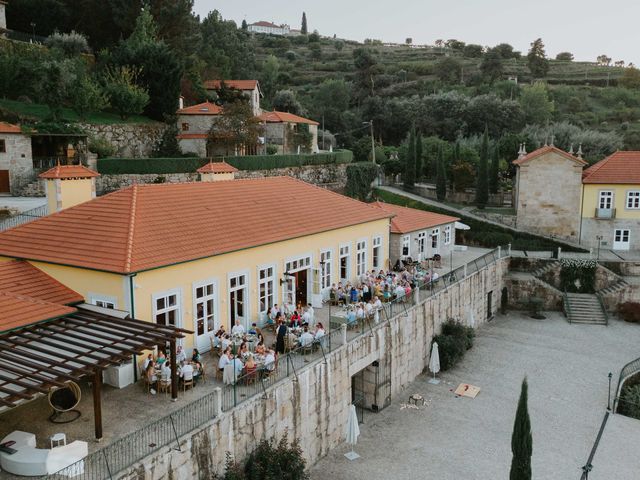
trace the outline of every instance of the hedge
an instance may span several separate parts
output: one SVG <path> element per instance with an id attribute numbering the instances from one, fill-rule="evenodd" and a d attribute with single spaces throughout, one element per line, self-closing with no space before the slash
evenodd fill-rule
<path id="1" fill-rule="evenodd" d="M 98 159 L 98 171 L 103 174 L 154 174 L 193 173 L 210 160 L 204 158 L 108 158 Z M 263 155 L 227 157 L 223 160 L 241 170 L 267 170 L 271 169 L 312 165 L 342 164 L 351 162 L 353 158 L 352 152 L 347 150 L 339 150 L 329 153 L 290 155 Z"/>

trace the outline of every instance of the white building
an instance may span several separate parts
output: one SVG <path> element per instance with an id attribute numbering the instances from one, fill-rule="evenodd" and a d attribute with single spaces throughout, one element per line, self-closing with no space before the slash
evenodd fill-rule
<path id="1" fill-rule="evenodd" d="M 259 21 L 248 25 L 247 31 L 254 33 L 260 33 L 278 35 L 290 35 L 290 26 L 285 24 L 281 25 L 277 25 L 271 22 L 263 21 Z"/>
<path id="2" fill-rule="evenodd" d="M 1 35 L 2 31 L 7 29 L 6 19 L 6 15 L 5 13 L 7 2 L 2 0 L 0 0 L 0 33 Z"/>

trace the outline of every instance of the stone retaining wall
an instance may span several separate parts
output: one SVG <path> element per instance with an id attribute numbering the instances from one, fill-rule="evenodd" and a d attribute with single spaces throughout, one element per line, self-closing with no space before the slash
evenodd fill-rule
<path id="1" fill-rule="evenodd" d="M 351 377 L 376 361 L 383 360 L 390 370 L 390 395 L 397 395 L 428 366 L 431 339 L 447 318 L 456 318 L 477 327 L 486 321 L 487 293 L 493 291 L 493 313 L 497 308 L 499 296 L 509 259 L 503 259 L 476 273 L 408 310 L 407 316 L 401 315 L 375 326 L 371 335 L 367 333 L 336 349 L 328 355 L 326 364 L 321 360 L 316 361 L 299 371 L 297 381 L 290 377 L 268 389 L 266 400 L 260 394 L 218 416 L 198 430 L 180 440 L 181 452 L 168 447 L 163 448 L 119 476 L 124 479 L 138 480 L 211 478 L 222 470 L 227 451 L 241 461 L 262 439 L 274 437 L 280 438 L 287 430 L 290 438 L 299 438 L 306 460 L 312 464 L 344 441 L 344 432 L 351 396 Z"/>
<path id="2" fill-rule="evenodd" d="M 79 126 L 86 131 L 89 136 L 93 136 L 97 138 L 103 138 L 116 148 L 116 152 L 115 156 L 131 158 L 150 157 L 154 147 L 161 138 L 168 126 L 160 122 L 154 122 L 150 123 L 95 124 L 80 124 Z"/>

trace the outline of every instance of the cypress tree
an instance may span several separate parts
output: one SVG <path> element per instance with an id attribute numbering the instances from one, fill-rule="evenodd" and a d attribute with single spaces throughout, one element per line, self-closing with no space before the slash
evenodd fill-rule
<path id="1" fill-rule="evenodd" d="M 528 384 L 525 376 L 522 383 L 521 392 L 515 418 L 511 444 L 512 453 L 513 453 L 509 480 L 531 480 L 532 476 L 531 467 L 532 443 L 531 425 L 528 410 Z"/>
<path id="2" fill-rule="evenodd" d="M 306 16 L 306 12 L 303 12 L 302 16 L 301 29 L 301 34 L 305 35 L 308 33 L 307 20 Z"/>
<path id="3" fill-rule="evenodd" d="M 408 148 L 403 178 L 404 186 L 408 188 L 413 188 L 415 184 L 416 170 L 416 136 L 415 125 L 411 130 L 409 135 L 408 144 Z"/>
<path id="4" fill-rule="evenodd" d="M 444 201 L 446 197 L 447 185 L 446 165 L 445 158 L 444 150 L 441 145 L 439 150 L 439 154 L 437 162 L 436 189 L 437 199 L 440 201 Z"/>
<path id="5" fill-rule="evenodd" d="M 490 193 L 494 194 L 498 194 L 499 180 L 499 154 L 497 146 L 492 150 L 493 152 L 489 173 L 489 189 Z"/>
<path id="6" fill-rule="evenodd" d="M 244 20 L 243 18 L 241 25 L 241 29 L 246 31 L 248 29 L 248 25 L 245 18 Z"/>
<path id="7" fill-rule="evenodd" d="M 418 130 L 416 138 L 416 178 L 417 180 L 426 175 L 423 173 L 424 168 L 423 161 L 423 152 L 422 135 Z"/>
<path id="8" fill-rule="evenodd" d="M 480 156 L 476 192 L 476 203 L 479 209 L 484 209 L 488 201 L 488 159 L 489 151 L 488 130 L 486 126 L 480 150 Z"/>

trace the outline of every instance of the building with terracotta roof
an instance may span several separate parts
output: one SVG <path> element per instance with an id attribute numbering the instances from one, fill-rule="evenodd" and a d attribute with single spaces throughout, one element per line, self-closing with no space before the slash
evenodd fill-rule
<path id="1" fill-rule="evenodd" d="M 607 248 L 617 250 L 640 250 L 640 151 L 619 151 L 584 170 L 582 177 L 582 202 L 580 232 L 580 243 L 586 246 Z"/>
<path id="2" fill-rule="evenodd" d="M 420 261 L 433 257 L 437 254 L 444 258 L 448 258 L 454 248 L 455 242 L 455 225 L 459 218 L 382 202 L 374 202 L 372 205 L 393 216 L 390 223 L 389 258 L 393 265 L 399 260 L 405 260 L 410 259 Z"/>
<path id="3" fill-rule="evenodd" d="M 516 211 L 516 227 L 521 230 L 543 235 L 556 237 L 578 243 L 580 236 L 580 214 L 582 169 L 588 164 L 583 159 L 553 146 L 545 146 L 527 154 L 522 146 L 518 159 L 512 162 L 516 167 L 516 174 L 514 186 L 514 204 Z"/>
<path id="4" fill-rule="evenodd" d="M 179 109 L 177 112 L 178 142 L 183 153 L 192 153 L 194 156 L 205 157 L 210 153 L 207 148 L 207 140 L 209 131 L 215 122 L 219 119 L 222 112 L 222 107 L 210 102 L 204 102 L 199 104 Z"/>
<path id="5" fill-rule="evenodd" d="M 237 168 L 223 161 L 217 162 L 210 161 L 210 162 L 199 168 L 197 172 L 200 176 L 200 181 L 209 181 L 232 180 L 235 178 L 235 173 L 239 171 Z"/>
<path id="6" fill-rule="evenodd" d="M 58 165 L 40 174 L 39 178 L 45 182 L 45 189 L 49 213 L 54 213 L 84 202 L 91 198 L 95 198 L 96 194 L 96 187 L 95 180 L 100 174 L 82 165 Z"/>
<path id="7" fill-rule="evenodd" d="M 219 91 L 224 87 L 237 90 L 247 97 L 252 108 L 253 113 L 256 117 L 261 114 L 260 100 L 263 96 L 258 80 L 240 80 L 218 79 L 204 81 L 204 86 L 208 93 L 214 95 L 218 95 Z"/>
<path id="8" fill-rule="evenodd" d="M 282 35 L 289 35 L 291 31 L 290 26 L 286 24 L 278 25 L 272 22 L 264 21 L 260 21 L 247 25 L 247 31 L 254 33 L 259 33 L 284 36 Z"/>
<path id="9" fill-rule="evenodd" d="M 264 323 L 266 311 L 274 304 L 283 302 L 319 304 L 333 282 L 355 279 L 367 270 L 388 267 L 389 219 L 393 214 L 376 207 L 288 177 L 175 184 L 137 185 L 102 196 L 0 233 L 0 260 L 22 259 L 79 294 L 87 300 L 130 312 L 132 317 L 157 323 L 189 327 L 197 333 L 185 345 L 208 351 L 212 334 L 222 323 L 229 328 L 237 319 L 247 327 L 253 322 Z"/>
<path id="10" fill-rule="evenodd" d="M 29 135 L 22 132 L 21 128 L 17 125 L 10 124 L 5 122 L 0 122 L 0 193 L 6 193 L 15 192 L 24 183 L 26 178 L 30 178 L 33 172 L 31 139 Z"/>
<path id="11" fill-rule="evenodd" d="M 296 115 L 287 112 L 273 111 L 264 112 L 258 117 L 265 127 L 265 143 L 268 145 L 273 145 L 277 147 L 280 154 L 289 154 L 301 152 L 318 152 L 318 122 Z"/>

